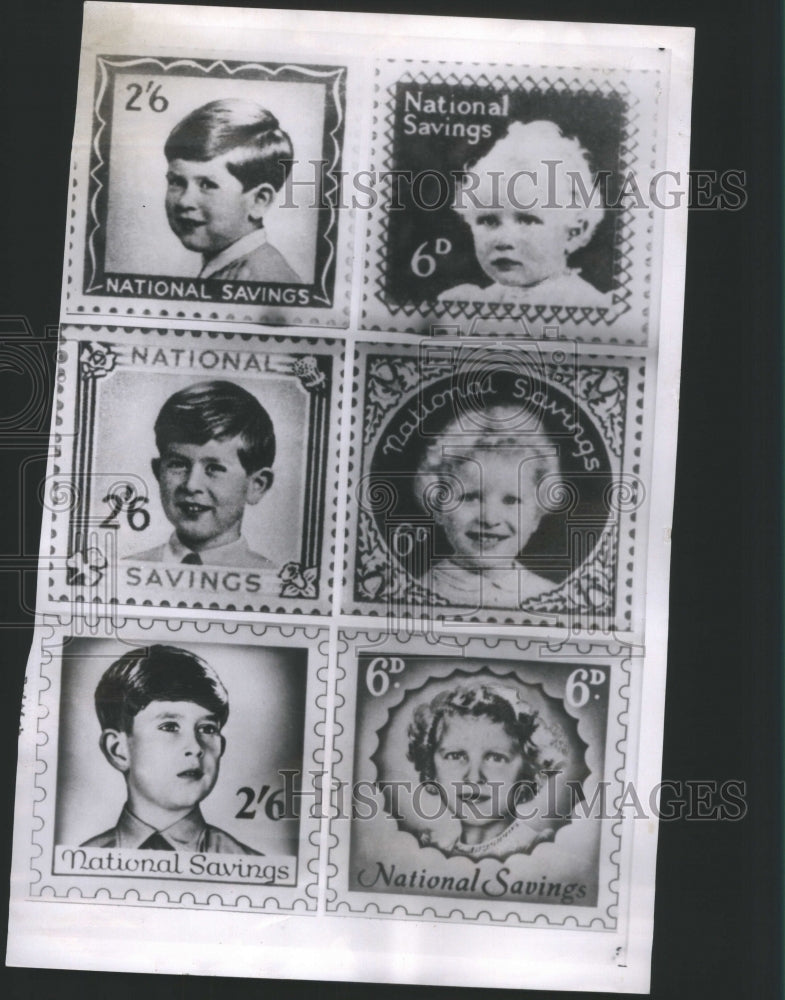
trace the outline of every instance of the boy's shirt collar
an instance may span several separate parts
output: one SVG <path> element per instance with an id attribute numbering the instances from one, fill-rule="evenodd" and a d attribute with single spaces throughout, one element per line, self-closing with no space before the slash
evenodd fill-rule
<path id="1" fill-rule="evenodd" d="M 200 555 L 203 563 L 207 565 L 236 566 L 246 566 L 251 551 L 244 537 L 238 539 L 222 546 L 217 546 L 203 551 Z M 166 560 L 181 563 L 184 557 L 193 551 L 181 543 L 176 533 L 173 533 L 166 545 L 168 551 Z"/>
<path id="2" fill-rule="evenodd" d="M 137 849 L 152 835 L 156 833 L 170 843 L 174 850 L 194 852 L 201 849 L 204 836 L 208 829 L 198 804 L 185 816 L 164 830 L 158 831 L 134 815 L 125 805 L 116 825 L 116 848 Z"/>
<path id="3" fill-rule="evenodd" d="M 232 243 L 209 261 L 204 264 L 198 276 L 201 279 L 206 279 L 232 262 L 250 253 L 267 242 L 266 230 L 262 227 L 249 233 Z"/>

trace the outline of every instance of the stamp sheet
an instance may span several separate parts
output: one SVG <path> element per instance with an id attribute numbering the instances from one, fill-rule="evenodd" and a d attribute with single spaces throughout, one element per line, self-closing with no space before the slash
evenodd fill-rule
<path id="1" fill-rule="evenodd" d="M 688 164 L 692 37 L 687 29 L 87 3 L 68 203 L 60 334 L 39 563 L 36 628 L 22 706 L 8 961 L 12 964 L 225 975 L 630 992 L 648 990 L 667 630 L 667 591 L 686 228 L 677 188 Z"/>

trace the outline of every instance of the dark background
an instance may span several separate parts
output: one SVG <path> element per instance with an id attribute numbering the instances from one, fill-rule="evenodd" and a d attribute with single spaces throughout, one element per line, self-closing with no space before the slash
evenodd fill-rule
<path id="1" fill-rule="evenodd" d="M 570 138 L 575 138 L 590 153 L 592 170 L 607 175 L 606 204 L 616 205 L 621 187 L 620 167 L 626 160 L 620 152 L 626 108 L 620 95 L 549 91 L 539 78 L 546 77 L 549 87 L 558 73 L 535 74 L 539 86 L 528 92 L 516 87 L 458 87 L 453 84 L 435 83 L 415 87 L 428 99 L 495 101 L 507 90 L 510 98 L 510 117 L 496 119 L 485 116 L 466 116 L 462 122 L 490 126 L 491 136 L 476 143 L 444 136 L 411 136 L 404 133 L 405 93 L 416 88 L 410 83 L 396 86 L 392 151 L 389 164 L 379 164 L 379 169 L 407 170 L 416 176 L 425 171 L 439 171 L 443 177 L 456 177 L 468 163 L 470 169 L 488 154 L 513 122 L 552 121 Z M 468 224 L 460 220 L 451 207 L 456 186 L 449 181 L 449 193 L 436 184 L 424 185 L 418 197 L 429 205 L 439 204 L 445 207 L 429 211 L 418 208 L 409 185 L 400 184 L 401 203 L 405 210 L 388 214 L 386 297 L 394 305 L 436 300 L 443 290 L 468 282 L 486 287 L 492 283 L 477 261 Z M 567 263 L 581 272 L 581 276 L 604 293 L 614 286 L 613 257 L 618 238 L 615 231 L 624 212 L 607 211 L 588 244 L 571 255 Z M 437 236 L 449 240 L 453 250 L 440 258 L 433 275 L 427 278 L 411 276 L 410 259 L 417 247 Z M 480 77 L 482 69 L 469 68 L 469 75 Z M 386 107 L 391 97 L 385 92 L 382 99 Z"/>
<path id="2" fill-rule="evenodd" d="M 742 6 L 725 0 L 666 0 L 655 5 L 636 0 L 570 0 L 394 5 L 340 5 L 348 9 L 697 26 L 691 168 L 747 171 L 748 205 L 740 212 L 692 211 L 690 218 L 678 467 L 673 545 L 669 660 L 663 774 L 667 779 L 739 779 L 747 782 L 748 815 L 740 822 L 673 822 L 660 825 L 652 995 L 657 998 L 764 998 L 780 996 L 782 867 L 781 618 L 781 191 L 782 91 L 780 75 L 782 16 L 780 0 L 757 0 Z M 2 636 L 2 862 L 8 871 L 18 715 L 29 643 L 33 572 L 40 519 L 39 484 L 44 471 L 54 343 L 46 333 L 58 320 L 70 143 L 76 90 L 81 10 L 74 0 L 15 0 L 4 6 L 2 22 L 2 237 L 0 244 L 0 442 L 2 449 L 0 600 L 5 625 Z M 68 997 L 155 998 L 255 996 L 267 988 L 282 997 L 452 998 L 468 990 L 339 984 L 285 983 L 9 969 L 2 973 L 6 997 Z M 13 316 L 27 317 L 29 336 Z"/>

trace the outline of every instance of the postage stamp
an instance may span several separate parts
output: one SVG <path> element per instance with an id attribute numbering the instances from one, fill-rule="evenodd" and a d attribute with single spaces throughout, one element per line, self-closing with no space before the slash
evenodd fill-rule
<path id="1" fill-rule="evenodd" d="M 642 569 L 635 553 L 635 522 L 647 495 L 641 466 L 642 402 L 646 374 L 643 359 L 581 353 L 565 344 L 547 345 L 430 338 L 415 347 L 359 344 L 352 446 L 356 473 L 348 485 L 350 548 L 344 594 L 344 613 L 483 622 L 628 630 L 636 628 L 638 609 L 632 605 L 633 579 Z"/>
<path id="2" fill-rule="evenodd" d="M 69 275 L 65 288 L 64 309 L 71 317 L 113 316 L 226 320 L 273 324 L 347 326 L 348 278 L 344 271 L 348 233 L 340 212 L 341 173 L 346 122 L 347 66 L 234 59 L 136 55 L 98 54 L 82 66 L 88 77 L 79 111 L 84 143 L 75 147 L 72 195 L 75 215 L 69 236 Z"/>
<path id="3" fill-rule="evenodd" d="M 629 70 L 573 66 L 511 66 L 387 60 L 377 63 L 372 170 L 390 178 L 388 194 L 370 211 L 363 328 L 424 332 L 430 322 L 472 321 L 476 334 L 513 333 L 544 337 L 544 327 L 557 326 L 569 336 L 588 341 L 645 344 L 648 333 L 656 329 L 650 301 L 656 202 L 649 195 L 658 196 L 657 169 L 663 160 L 658 135 L 666 53 L 652 50 L 645 64 Z"/>
<path id="4" fill-rule="evenodd" d="M 327 907 L 339 913 L 532 924 L 587 926 L 610 930 L 616 927 L 621 828 L 618 804 L 625 765 L 630 662 L 624 645 L 596 645 L 589 654 L 570 644 L 542 644 L 537 641 L 440 638 L 439 642 L 412 641 L 395 645 L 387 637 L 345 633 L 337 706 L 336 775 L 346 789 L 346 805 L 331 823 Z"/>
<path id="5" fill-rule="evenodd" d="M 329 610 L 337 447 L 336 425 L 341 361 L 341 345 L 327 341 L 159 331 L 66 328 L 62 333 L 55 452 L 45 492 L 47 553 L 46 600 L 56 607 L 64 602 L 141 605 L 323 614 Z"/>
<path id="6" fill-rule="evenodd" d="M 230 906 L 243 909 L 311 910 L 315 909 L 319 822 L 301 804 L 301 791 L 321 765 L 327 661 L 326 631 L 315 628 L 233 627 L 176 622 L 125 620 L 114 635 L 99 627 L 61 627 L 41 640 L 28 674 L 27 751 L 31 757 L 27 778 L 38 790 L 27 850 L 27 892 L 32 898 L 109 900 L 149 904 Z"/>

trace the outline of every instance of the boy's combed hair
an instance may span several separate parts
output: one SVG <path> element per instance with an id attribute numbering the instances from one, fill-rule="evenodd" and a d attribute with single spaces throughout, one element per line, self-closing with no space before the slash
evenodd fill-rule
<path id="1" fill-rule="evenodd" d="M 278 192 L 290 173 L 293 156 L 293 148 L 289 135 L 281 129 L 277 118 L 267 109 L 253 101 L 237 99 L 224 99 L 210 102 L 196 109 L 179 122 L 170 134 L 163 149 L 168 162 L 179 159 L 190 161 L 205 162 L 223 154 L 232 153 L 232 158 L 226 168 L 242 185 L 245 192 L 267 182 Z"/>
<path id="2" fill-rule="evenodd" d="M 167 445 L 178 442 L 202 445 L 213 439 L 240 437 L 244 446 L 238 449 L 238 458 L 247 474 L 272 466 L 277 451 L 273 424 L 266 410 L 250 392 L 232 382 L 221 380 L 213 380 L 192 385 L 173 394 L 164 404 L 155 422 L 155 437 L 159 452 L 163 453 Z"/>
<path id="3" fill-rule="evenodd" d="M 211 667 L 197 655 L 177 647 L 158 644 L 131 650 L 113 663 L 102 676 L 95 691 L 95 706 L 101 728 L 130 733 L 134 717 L 154 701 L 189 701 L 203 707 L 214 716 L 221 727 L 225 724 L 229 712 L 228 695 L 220 679 Z"/>

